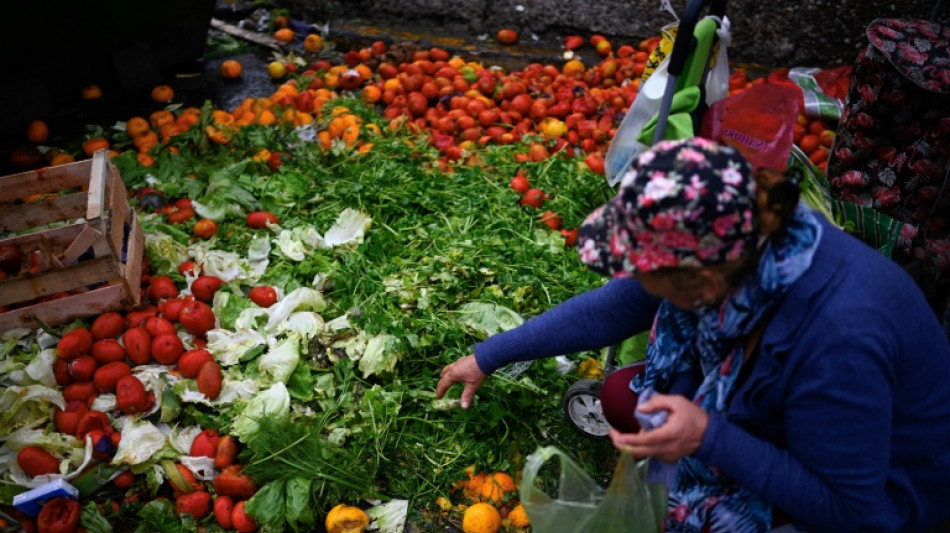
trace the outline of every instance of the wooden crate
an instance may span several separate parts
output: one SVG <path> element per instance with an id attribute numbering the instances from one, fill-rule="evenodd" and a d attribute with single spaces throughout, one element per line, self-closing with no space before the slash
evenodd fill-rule
<path id="1" fill-rule="evenodd" d="M 100 150 L 89 160 L 0 177 L 0 236 L 16 234 L 0 240 L 0 245 L 12 243 L 19 247 L 25 260 L 20 274 L 0 281 L 0 305 L 10 309 L 0 313 L 0 331 L 23 326 L 34 327 L 41 323 L 53 325 L 84 317 L 135 306 L 140 302 L 140 285 L 144 244 L 142 230 L 134 210 L 130 208 L 124 183 L 105 150 Z M 65 292 L 71 295 L 43 301 L 44 297 Z M 31 203 L 22 201 L 35 195 L 48 195 Z"/>

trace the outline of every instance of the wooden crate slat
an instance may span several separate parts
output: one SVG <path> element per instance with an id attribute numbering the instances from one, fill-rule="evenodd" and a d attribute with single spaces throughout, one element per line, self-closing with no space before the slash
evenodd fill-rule
<path id="1" fill-rule="evenodd" d="M 117 311 L 133 305 L 122 284 L 101 287 L 91 291 L 22 308 L 10 310 L 0 314 L 0 332 L 19 327 L 36 327 L 40 325 L 35 319 L 47 325 L 54 325 L 89 316 L 100 314 L 109 311 Z"/>
<path id="2" fill-rule="evenodd" d="M 108 180 L 110 192 L 109 207 L 110 211 L 109 218 L 109 241 L 114 254 L 120 257 L 125 237 L 125 228 L 129 221 L 130 209 L 126 197 L 125 188 L 120 175 L 114 165 L 110 162 L 108 166 L 109 179 Z"/>
<path id="3" fill-rule="evenodd" d="M 91 161 L 84 160 L 82 161 L 15 174 L 0 177 L 0 203 L 11 202 L 36 194 L 57 192 L 69 188 L 78 188 L 88 184 Z"/>
<path id="4" fill-rule="evenodd" d="M 22 204 L 8 207 L 0 211 L 0 233 L 19 231 L 25 229 L 78 218 L 85 216 L 86 210 L 87 196 L 85 192 L 78 192 L 51 199 L 29 204 Z"/>
<path id="5" fill-rule="evenodd" d="M 106 208 L 106 193 L 108 173 L 108 156 L 106 150 L 98 150 L 93 154 L 88 194 L 88 204 L 85 218 L 91 223 L 96 223 L 99 219 L 104 217 Z"/>
<path id="6" fill-rule="evenodd" d="M 44 272 L 34 275 L 23 275 L 0 281 L 0 305 L 7 305 L 31 300 L 35 298 L 109 281 L 119 277 L 118 267 L 116 261 L 109 257 L 91 259 L 61 269 Z"/>
<path id="7" fill-rule="evenodd" d="M 123 265 L 123 270 L 124 278 L 128 293 L 131 300 L 131 306 L 139 305 L 141 298 L 141 293 L 140 289 L 141 283 L 142 267 L 144 247 L 144 236 L 142 228 L 137 219 L 137 213 L 132 211 L 131 222 L 131 229 L 128 240 L 127 255 L 126 253 L 127 260 Z"/>
<path id="8" fill-rule="evenodd" d="M 21 248 L 24 255 L 38 248 L 41 239 L 48 239 L 54 250 L 62 250 L 68 247 L 82 231 L 87 225 L 83 223 L 77 223 L 49 229 L 33 233 L 25 234 L 0 240 L 0 244 L 14 244 Z"/>
<path id="9" fill-rule="evenodd" d="M 74 262 L 93 245 L 96 240 L 102 237 L 102 234 L 88 225 L 83 225 L 83 229 L 63 253 L 61 260 L 64 265 L 70 265 Z"/>

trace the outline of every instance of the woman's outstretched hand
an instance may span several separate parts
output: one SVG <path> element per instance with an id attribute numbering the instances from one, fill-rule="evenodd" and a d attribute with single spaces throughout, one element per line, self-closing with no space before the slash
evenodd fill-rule
<path id="1" fill-rule="evenodd" d="M 653 456 L 667 462 L 673 462 L 698 450 L 701 444 L 709 422 L 709 414 L 684 396 L 657 394 L 639 408 L 643 412 L 648 413 L 660 410 L 668 410 L 667 422 L 653 430 L 634 433 L 622 433 L 616 430 L 611 430 L 610 437 L 618 451 L 628 447 L 636 457 L 644 457 Z"/>
<path id="2" fill-rule="evenodd" d="M 441 399 L 449 388 L 456 383 L 461 383 L 463 387 L 460 404 L 463 409 L 467 409 L 471 404 L 476 391 L 485 380 L 487 376 L 480 370 L 473 354 L 460 358 L 442 369 L 441 376 L 436 389 L 436 397 Z"/>

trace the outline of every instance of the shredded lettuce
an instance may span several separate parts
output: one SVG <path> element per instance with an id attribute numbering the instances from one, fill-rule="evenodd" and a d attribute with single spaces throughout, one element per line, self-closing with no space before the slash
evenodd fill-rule
<path id="1" fill-rule="evenodd" d="M 53 405 L 65 409 L 65 402 L 61 392 L 57 389 L 40 384 L 35 384 L 24 386 L 9 386 L 0 395 L 0 436 L 7 435 L 12 431 L 22 427 L 33 427 L 44 424 L 51 417 Z"/>
<path id="2" fill-rule="evenodd" d="M 242 356 L 254 347 L 266 345 L 266 338 L 255 330 L 239 328 L 234 331 L 223 329 L 214 329 L 207 332 L 208 341 L 206 348 L 221 366 L 226 367 L 239 363 Z"/>
<path id="3" fill-rule="evenodd" d="M 262 384 L 269 385 L 279 382 L 286 384 L 296 368 L 300 360 L 300 338 L 296 335 L 292 335 L 280 341 L 268 351 L 260 357 L 259 368 Z"/>
<path id="4" fill-rule="evenodd" d="M 234 418 L 232 425 L 232 431 L 241 441 L 245 442 L 256 434 L 259 429 L 258 419 L 265 417 L 273 417 L 278 418 L 290 412 L 290 397 L 286 387 L 283 383 L 279 382 L 269 388 L 261 391 L 248 400 L 244 410 Z"/>
<path id="5" fill-rule="evenodd" d="M 324 237 L 326 247 L 334 247 L 344 245 L 357 245 L 363 242 L 365 233 L 371 226 L 371 218 L 366 214 L 350 208 L 345 208 L 338 216 L 335 222 L 327 231 Z"/>
<path id="6" fill-rule="evenodd" d="M 399 342 L 395 336 L 386 334 L 382 334 L 370 338 L 363 353 L 359 359 L 358 366 L 364 377 L 369 377 L 370 375 L 391 374 L 395 369 L 396 364 L 400 357 L 400 353 L 397 349 Z"/>
<path id="7" fill-rule="evenodd" d="M 366 510 L 366 514 L 372 519 L 368 529 L 372 531 L 378 530 L 381 533 L 403 533 L 408 513 L 408 500 L 398 499 L 376 505 Z"/>
<path id="8" fill-rule="evenodd" d="M 129 464 L 135 465 L 144 463 L 168 445 L 168 436 L 152 423 L 129 416 L 122 418 L 122 425 L 121 429 L 122 437 L 112 461 L 113 465 Z"/>

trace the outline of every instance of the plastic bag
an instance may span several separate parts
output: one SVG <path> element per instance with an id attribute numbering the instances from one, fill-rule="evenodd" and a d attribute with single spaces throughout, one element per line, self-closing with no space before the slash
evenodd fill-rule
<path id="1" fill-rule="evenodd" d="M 666 516 L 667 498 L 666 486 L 658 483 L 648 483 L 644 479 L 650 461 L 637 462 L 630 452 L 622 452 L 609 487 L 605 490 L 567 455 L 552 445 L 539 449 L 527 458 L 521 485 L 520 497 L 531 522 L 533 533 L 658 533 L 661 529 L 661 521 Z M 560 472 L 558 496 L 554 499 L 534 485 L 540 468 L 552 458 L 560 459 Z"/>
<path id="2" fill-rule="evenodd" d="M 701 131 L 701 136 L 735 147 L 754 167 L 765 167 L 781 171 L 785 171 L 793 141 L 793 131 L 798 112 L 799 90 L 784 84 L 763 83 L 754 85 L 744 91 L 714 103 L 705 115 Z"/>
<path id="3" fill-rule="evenodd" d="M 637 96 L 621 122 L 609 146 L 605 159 L 605 172 L 609 186 L 615 186 L 639 154 L 649 148 L 653 139 L 644 140 L 642 134 L 646 125 L 657 116 L 663 96 L 667 88 L 669 61 L 677 29 L 675 24 L 663 28 L 663 38 L 651 55 L 641 81 Z M 705 78 L 706 97 L 705 102 L 709 105 L 728 95 L 729 72 L 727 50 L 731 40 L 729 18 L 706 17 L 718 21 L 718 28 L 716 34 L 718 42 L 710 59 L 710 69 Z M 685 71 L 681 76 L 686 77 Z"/>

